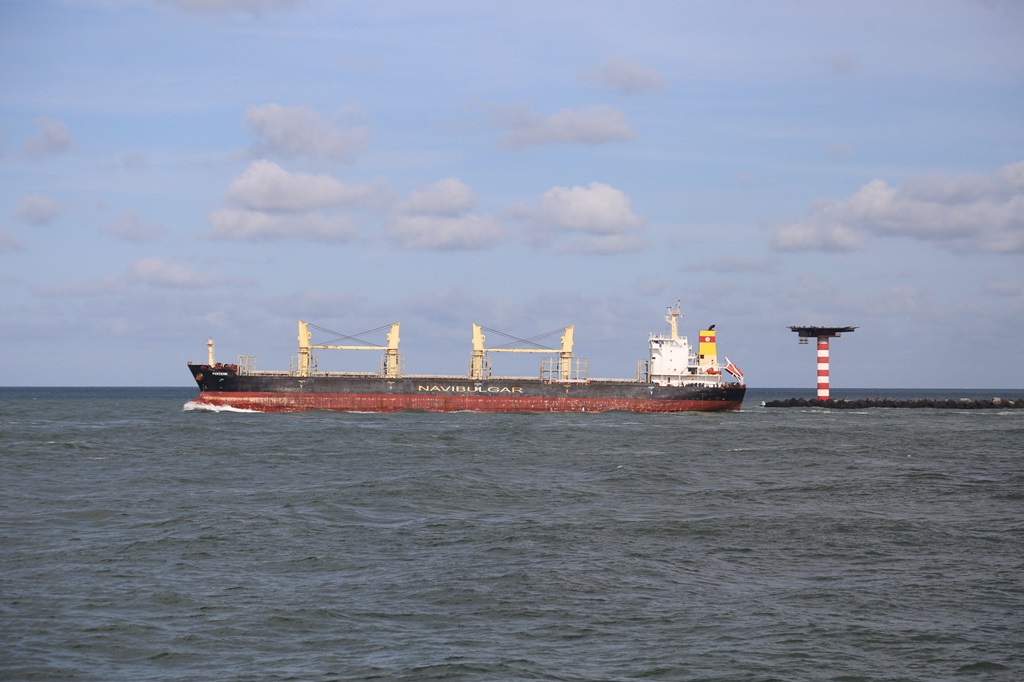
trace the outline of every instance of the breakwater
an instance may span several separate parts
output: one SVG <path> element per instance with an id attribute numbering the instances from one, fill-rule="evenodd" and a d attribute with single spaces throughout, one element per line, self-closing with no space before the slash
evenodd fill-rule
<path id="1" fill-rule="evenodd" d="M 815 398 L 791 398 L 763 402 L 763 407 L 814 407 L 844 409 L 885 408 L 929 408 L 952 409 L 1024 409 L 1024 398 L 1008 399 L 995 397 L 990 399 L 979 399 L 961 398 L 957 399 L 941 398 L 937 399 L 927 398 L 904 399 L 884 398 L 837 399 L 819 400 Z"/>

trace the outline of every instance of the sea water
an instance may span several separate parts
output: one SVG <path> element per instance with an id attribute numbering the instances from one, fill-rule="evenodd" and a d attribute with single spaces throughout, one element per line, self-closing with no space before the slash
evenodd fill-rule
<path id="1" fill-rule="evenodd" d="M 262 414 L 188 409 L 195 389 L 4 389 L 0 399 L 0 680 L 1024 680 L 1024 410 L 779 409 L 761 407 L 759 402 L 800 393 L 751 389 L 741 412 L 669 414 L 356 414 L 332 413 Z M 1023 392 L 861 391 L 860 395 L 1018 398 Z"/>

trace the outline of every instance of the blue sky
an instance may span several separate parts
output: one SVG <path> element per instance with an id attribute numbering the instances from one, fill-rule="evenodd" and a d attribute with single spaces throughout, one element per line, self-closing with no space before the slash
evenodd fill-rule
<path id="1" fill-rule="evenodd" d="M 400 320 L 406 372 L 464 374 L 468 366 L 472 322 L 525 338 L 573 324 L 577 355 L 588 358 L 591 377 L 633 376 L 650 332 L 662 332 L 665 309 L 682 299 L 684 333 L 716 323 L 720 351 L 745 371 L 751 387 L 813 387 L 815 347 L 799 345 L 789 325 L 857 325 L 832 345 L 832 386 L 841 387 L 1024 388 L 1024 4 L 1009 0 L 589 2 L 241 0 L 2 0 L 0 15 L 0 385 L 190 385 L 185 361 L 205 359 L 207 337 L 215 338 L 219 361 L 254 354 L 261 369 L 286 369 L 295 350 L 296 319 L 353 336 Z M 321 369 L 375 367 L 377 354 L 322 354 Z M 498 373 L 532 373 L 538 360 L 503 355 L 493 358 Z"/>

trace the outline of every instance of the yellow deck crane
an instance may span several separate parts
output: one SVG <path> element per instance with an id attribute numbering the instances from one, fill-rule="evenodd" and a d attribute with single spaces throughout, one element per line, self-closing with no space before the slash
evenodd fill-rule
<path id="1" fill-rule="evenodd" d="M 390 331 L 387 335 L 387 346 L 371 345 L 336 345 L 326 344 L 314 345 L 310 344 L 311 334 L 309 330 L 309 323 L 301 320 L 298 323 L 298 353 L 297 376 L 304 377 L 310 376 L 312 365 L 312 349 L 349 350 L 384 350 L 383 375 L 387 378 L 396 378 L 400 376 L 401 370 L 400 358 L 398 350 L 400 322 L 391 323 Z"/>
<path id="2" fill-rule="evenodd" d="M 485 337 L 481 325 L 473 323 L 472 327 L 473 333 L 473 350 L 470 362 L 470 378 L 477 380 L 487 379 L 490 375 L 490 364 L 486 354 L 490 352 L 529 353 L 558 353 L 557 379 L 561 381 L 568 381 L 578 379 L 579 369 L 574 373 L 572 352 L 574 327 L 570 326 L 564 328 L 561 338 L 561 348 L 557 351 L 545 348 L 485 348 Z"/>

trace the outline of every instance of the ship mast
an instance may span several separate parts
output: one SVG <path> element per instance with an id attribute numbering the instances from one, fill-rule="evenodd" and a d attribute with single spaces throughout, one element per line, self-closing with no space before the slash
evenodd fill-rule
<path id="1" fill-rule="evenodd" d="M 665 318 L 670 326 L 671 340 L 679 340 L 678 331 L 678 318 L 681 317 L 680 300 L 677 298 L 676 307 L 668 309 L 668 316 Z"/>
<path id="2" fill-rule="evenodd" d="M 561 338 L 561 349 L 559 353 L 559 370 L 560 376 L 563 381 L 567 381 L 571 378 L 572 354 L 574 326 L 565 327 L 565 333 Z"/>
<path id="3" fill-rule="evenodd" d="M 472 328 L 473 335 L 472 336 L 473 350 L 470 363 L 470 378 L 476 380 L 482 380 L 488 377 L 489 373 L 489 368 L 486 357 L 486 350 L 484 346 L 485 337 L 479 324 L 473 323 Z"/>
<path id="4" fill-rule="evenodd" d="M 298 320 L 298 360 L 297 375 L 301 377 L 307 377 L 310 375 L 311 353 L 310 341 L 311 335 L 306 322 Z"/>

